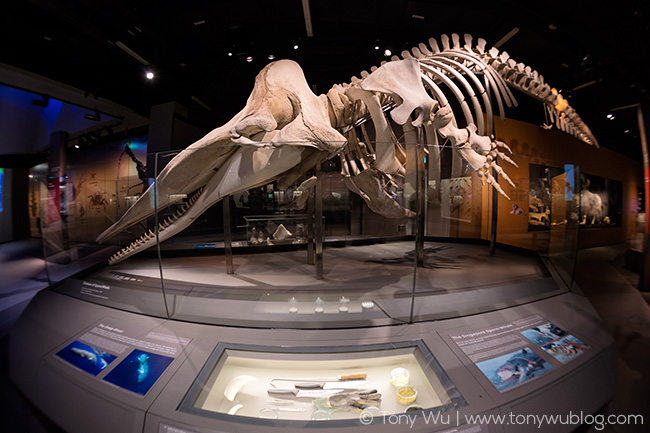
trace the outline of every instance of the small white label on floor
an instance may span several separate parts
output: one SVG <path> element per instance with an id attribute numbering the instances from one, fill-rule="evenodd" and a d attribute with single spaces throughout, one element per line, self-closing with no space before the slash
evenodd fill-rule
<path id="1" fill-rule="evenodd" d="M 168 425 L 160 421 L 158 433 L 196 433 L 195 431 L 191 431 L 184 429 Z"/>

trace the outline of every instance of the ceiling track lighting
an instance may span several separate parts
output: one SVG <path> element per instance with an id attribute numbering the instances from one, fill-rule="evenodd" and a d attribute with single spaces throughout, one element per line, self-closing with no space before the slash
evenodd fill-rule
<path id="1" fill-rule="evenodd" d="M 139 62 L 146 66 L 150 66 L 150 62 L 149 62 L 142 57 L 120 41 L 118 41 L 114 44 L 117 46 L 128 54 Z"/>
<path id="2" fill-rule="evenodd" d="M 95 113 L 88 113 L 84 115 L 84 119 L 92 121 L 99 122 L 101 119 L 100 113 L 97 111 L 93 112 Z"/>

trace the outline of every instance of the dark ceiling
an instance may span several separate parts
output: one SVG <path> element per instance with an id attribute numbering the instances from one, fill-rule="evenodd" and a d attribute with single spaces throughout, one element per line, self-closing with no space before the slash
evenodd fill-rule
<path id="1" fill-rule="evenodd" d="M 302 0 L 173 1 L 149 0 L 24 0 L 4 3 L 0 23 L 0 62 L 28 70 L 131 108 L 147 116 L 152 105 L 176 100 L 190 109 L 189 121 L 207 130 L 224 123 L 243 106 L 252 88 L 255 75 L 269 62 L 269 55 L 296 60 L 303 68 L 308 81 L 320 93 L 381 62 L 386 47 L 397 53 L 444 33 L 472 34 L 475 38 L 483 37 L 490 47 L 516 28 L 520 30 L 501 46 L 511 57 L 539 71 L 549 84 L 561 90 L 596 135 L 601 144 L 640 160 L 640 148 L 635 109 L 616 110 L 614 121 L 606 118 L 612 109 L 648 100 L 649 73 L 644 68 L 650 53 L 650 3 L 646 0 L 606 2 L 553 0 L 542 2 L 505 1 L 309 0 L 313 37 L 307 36 Z M 152 66 L 147 67 L 119 46 L 127 47 Z M 537 118 L 526 121 L 544 123 L 544 116 L 540 104 Z M 143 75 L 148 67 L 157 74 L 150 82 Z M 518 118 L 517 109 L 510 109 L 508 116 Z"/>

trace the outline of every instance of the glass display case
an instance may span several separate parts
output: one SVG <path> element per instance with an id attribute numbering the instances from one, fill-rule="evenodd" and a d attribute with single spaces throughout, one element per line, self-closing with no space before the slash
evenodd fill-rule
<path id="1" fill-rule="evenodd" d="M 293 349 L 219 344 L 214 350 L 180 405 L 179 410 L 213 418 L 225 418 L 233 416 L 282 421 L 346 421 L 353 424 L 363 411 L 386 415 L 428 410 L 443 413 L 465 406 L 466 402 L 422 341 L 357 347 Z"/>
<path id="2" fill-rule="evenodd" d="M 622 183 L 614 180 L 584 173 L 581 178 L 580 203 L 580 210 L 577 216 L 580 225 L 585 228 L 608 228 L 621 227 L 622 217 L 622 190 Z"/>
<path id="3" fill-rule="evenodd" d="M 246 227 L 246 244 L 250 246 L 263 245 L 282 245 L 306 243 L 308 239 L 308 224 L 307 215 L 303 214 L 289 214 L 287 215 L 269 215 L 271 216 L 258 215 L 244 216 Z"/>
<path id="4" fill-rule="evenodd" d="M 204 177 L 196 190 L 178 190 L 173 179 L 160 186 L 153 178 L 149 189 L 134 205 L 132 189 L 116 181 L 111 193 L 111 222 L 120 227 L 108 238 L 78 215 L 61 220 L 41 219 L 46 232 L 68 233 L 66 251 L 101 247 L 97 242 L 87 242 L 90 235 L 115 253 L 108 264 L 60 282 L 56 291 L 108 306 L 149 315 L 203 323 L 261 327 L 335 328 L 355 326 L 377 326 L 458 317 L 518 305 L 570 290 L 577 243 L 577 223 L 570 218 L 579 174 L 578 167 L 548 162 L 538 167 L 561 167 L 546 173 L 550 232 L 530 232 L 529 206 L 524 205 L 540 179 L 528 179 L 534 166 L 530 157 L 510 154 L 519 167 L 508 167 L 515 187 L 506 187 L 509 199 L 493 191 L 451 147 L 412 142 L 404 147 L 404 177 L 385 180 L 379 207 L 342 169 L 351 159 L 337 156 L 303 173 L 247 172 L 263 149 L 265 157 L 294 158 L 295 145 L 244 150 L 235 145 L 190 150 L 192 158 L 202 161 L 238 157 L 226 175 L 177 172 L 180 180 Z M 45 187 L 40 195 L 41 208 L 56 213 L 80 208 L 89 194 L 77 194 L 78 204 L 68 195 L 68 206 L 60 207 Z M 160 179 L 165 179 L 170 154 L 156 154 L 154 160 Z M 136 172 L 120 176 L 137 186 Z M 551 275 L 557 270 L 567 277 L 560 282 Z M 53 253 L 47 265 L 55 266 Z"/>

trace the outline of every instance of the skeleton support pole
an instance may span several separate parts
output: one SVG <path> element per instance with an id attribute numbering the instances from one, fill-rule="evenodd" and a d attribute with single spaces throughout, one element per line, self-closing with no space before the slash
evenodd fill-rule
<path id="1" fill-rule="evenodd" d="M 416 244 L 417 266 L 423 266 L 424 262 L 424 241 L 426 218 L 426 173 L 424 161 L 426 151 L 425 144 L 424 131 L 422 127 L 418 127 L 416 131 L 418 138 L 415 155 L 416 157 L 416 200 L 415 202 L 417 211 L 416 220 Z"/>
<path id="2" fill-rule="evenodd" d="M 226 265 L 226 270 L 228 275 L 234 274 L 233 258 L 232 253 L 232 235 L 231 230 L 230 207 L 230 195 L 226 195 L 222 200 L 223 206 L 223 214 L 224 236 L 224 250 Z"/>
<path id="3" fill-rule="evenodd" d="M 316 175 L 317 179 L 315 187 L 315 222 L 314 226 L 315 240 L 315 250 L 316 280 L 323 280 L 323 205 L 322 182 L 322 177 L 321 166 L 319 162 L 316 167 Z"/>
<path id="4" fill-rule="evenodd" d="M 309 192 L 309 197 L 307 201 L 307 232 L 308 254 L 308 265 L 314 265 L 315 263 L 314 231 L 315 211 L 314 201 L 315 191 L 315 186 L 313 186 Z"/>
<path id="5" fill-rule="evenodd" d="M 498 218 L 498 206 L 499 194 L 495 188 L 491 188 L 492 190 L 492 208 L 491 221 L 490 240 L 490 244 L 489 253 L 491 256 L 495 255 L 496 245 L 497 230 Z M 494 168 L 492 170 L 492 174 L 496 182 L 498 182 L 498 174 Z"/>

